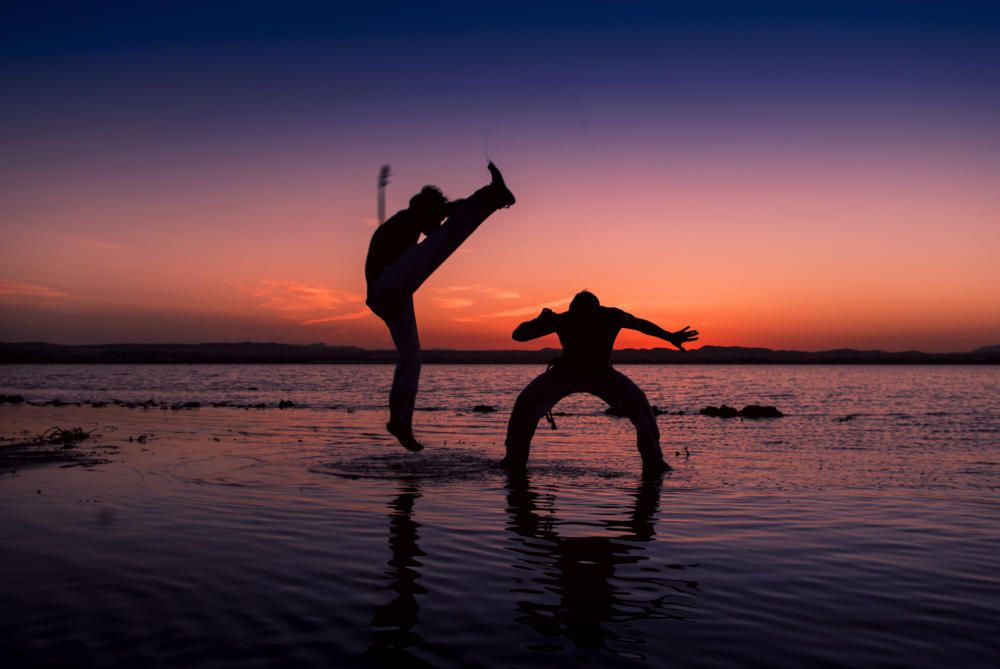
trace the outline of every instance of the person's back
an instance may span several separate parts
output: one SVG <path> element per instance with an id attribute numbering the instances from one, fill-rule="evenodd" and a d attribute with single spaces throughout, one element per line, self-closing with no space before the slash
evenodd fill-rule
<path id="1" fill-rule="evenodd" d="M 556 327 L 556 332 L 564 352 L 556 363 L 580 371 L 597 371 L 610 367 L 610 361 L 615 340 L 626 321 L 627 314 L 619 309 L 600 306 L 584 310 L 572 310 L 558 315 L 559 321 Z"/>
<path id="2" fill-rule="evenodd" d="M 395 214 L 378 227 L 373 234 L 370 242 L 365 264 L 365 272 L 366 280 L 369 286 L 375 283 L 384 270 L 409 248 L 416 244 L 421 233 L 419 227 L 413 223 L 411 210 L 407 209 Z"/>

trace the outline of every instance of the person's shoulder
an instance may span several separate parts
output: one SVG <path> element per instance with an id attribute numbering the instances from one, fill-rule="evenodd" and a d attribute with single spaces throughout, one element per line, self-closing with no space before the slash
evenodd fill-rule
<path id="1" fill-rule="evenodd" d="M 620 328 L 628 327 L 634 318 L 631 314 L 619 308 L 613 307 L 602 307 L 603 322 L 610 326 Z"/>
<path id="2" fill-rule="evenodd" d="M 409 219 L 409 215 L 407 210 L 402 210 L 389 218 L 384 222 L 376 227 L 372 234 L 372 239 L 380 239 L 388 237 L 395 237 L 406 231 L 408 227 L 407 223 Z"/>
<path id="3" fill-rule="evenodd" d="M 606 318 L 618 320 L 622 320 L 628 318 L 629 314 L 620 308 L 614 307 L 609 307 L 601 306 L 602 313 Z"/>
<path id="4" fill-rule="evenodd" d="M 392 215 L 383 223 L 379 226 L 378 230 L 387 229 L 393 229 L 401 226 L 405 226 L 410 220 L 412 213 L 409 209 L 403 209 Z"/>

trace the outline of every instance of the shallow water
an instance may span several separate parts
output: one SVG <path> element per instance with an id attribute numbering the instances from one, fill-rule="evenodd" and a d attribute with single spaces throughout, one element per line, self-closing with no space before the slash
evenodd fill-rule
<path id="1" fill-rule="evenodd" d="M 422 387 L 417 429 L 429 450 L 411 455 L 394 446 L 382 430 L 390 366 L 14 366 L 0 369 L 0 393 L 21 393 L 31 400 L 268 403 L 292 399 L 295 409 L 206 408 L 186 410 L 0 405 L 1 434 L 34 433 L 53 425 L 96 428 L 92 444 L 118 446 L 109 463 L 95 468 L 30 468 L 0 477 L 0 560 L 8 572 L 0 582 L 0 643 L 6 660 L 39 666 L 577 666 L 995 666 L 1000 593 L 1000 370 L 983 367 L 623 367 L 661 408 L 686 414 L 659 416 L 665 454 L 675 469 L 657 484 L 640 481 L 631 424 L 605 415 L 598 399 L 574 396 L 559 406 L 558 431 L 540 426 L 527 478 L 509 477 L 494 465 L 502 453 L 503 429 L 516 391 L 541 370 L 528 366 L 428 366 Z M 765 421 L 723 420 L 696 415 L 701 405 L 775 404 L 788 416 Z M 476 404 L 494 405 L 497 413 L 471 413 Z"/>

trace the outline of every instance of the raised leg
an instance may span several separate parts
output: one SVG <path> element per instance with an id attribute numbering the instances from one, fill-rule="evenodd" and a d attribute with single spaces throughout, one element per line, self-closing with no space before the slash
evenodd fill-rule
<path id="1" fill-rule="evenodd" d="M 535 378 L 519 395 L 516 401 L 509 420 L 506 441 L 506 456 L 503 461 L 504 466 L 514 469 L 525 468 L 529 455 L 530 443 L 535 433 L 538 421 L 565 396 L 581 390 L 571 377 L 557 368 L 553 368 Z"/>
<path id="2" fill-rule="evenodd" d="M 433 273 L 442 263 L 450 257 L 487 218 L 501 207 L 492 187 L 488 186 L 480 189 L 464 200 L 455 203 L 455 207 L 446 221 L 426 238 L 400 255 L 384 272 L 374 286 L 377 291 L 382 289 L 382 284 L 395 295 L 412 295 Z"/>

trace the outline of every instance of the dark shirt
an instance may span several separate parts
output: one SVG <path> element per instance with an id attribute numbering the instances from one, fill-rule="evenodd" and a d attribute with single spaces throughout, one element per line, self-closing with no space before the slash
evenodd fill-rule
<path id="1" fill-rule="evenodd" d="M 610 360 L 615 340 L 619 332 L 635 318 L 621 309 L 600 306 L 595 310 L 575 313 L 567 311 L 563 313 L 545 312 L 537 318 L 518 327 L 514 338 L 523 341 L 553 333 L 557 334 L 564 352 L 555 363 L 560 366 L 582 372 L 603 370 L 611 366 Z"/>
<path id="2" fill-rule="evenodd" d="M 393 262 L 403 253 L 417 243 L 421 233 L 418 227 L 413 220 L 413 214 L 409 209 L 405 209 L 392 216 L 376 229 L 371 238 L 365 265 L 365 275 L 369 288 Z"/>

